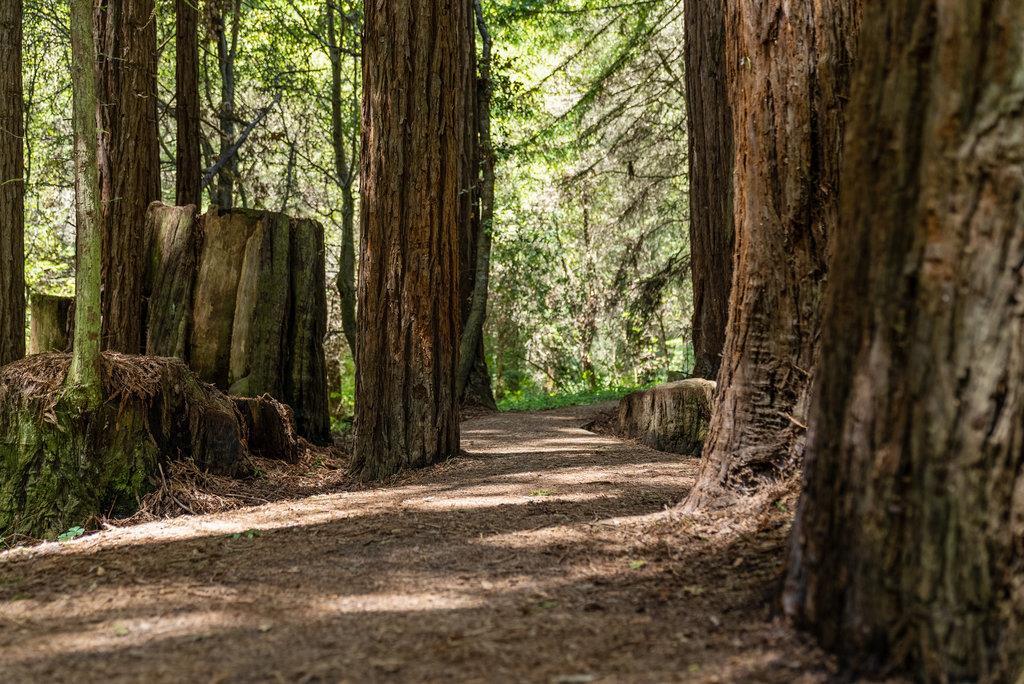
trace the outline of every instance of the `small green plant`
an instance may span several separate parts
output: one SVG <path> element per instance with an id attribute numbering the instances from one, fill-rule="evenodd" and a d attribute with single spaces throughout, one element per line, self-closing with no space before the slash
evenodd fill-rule
<path id="1" fill-rule="evenodd" d="M 60 534 L 56 539 L 60 542 L 68 542 L 82 536 L 85 532 L 84 528 L 79 526 L 75 526 Z"/>
<path id="2" fill-rule="evenodd" d="M 538 489 L 530 492 L 529 496 L 534 497 L 542 497 L 553 496 L 556 492 L 552 490 L 548 489 Z"/>
<path id="3" fill-rule="evenodd" d="M 642 559 L 639 559 L 630 561 L 629 565 L 630 569 L 635 570 L 639 570 L 647 565 L 647 561 Z"/>
<path id="4" fill-rule="evenodd" d="M 238 532 L 228 535 L 228 539 L 236 540 L 239 539 L 247 539 L 251 540 L 257 537 L 261 536 L 261 531 L 257 529 L 250 529 L 243 532 Z"/>

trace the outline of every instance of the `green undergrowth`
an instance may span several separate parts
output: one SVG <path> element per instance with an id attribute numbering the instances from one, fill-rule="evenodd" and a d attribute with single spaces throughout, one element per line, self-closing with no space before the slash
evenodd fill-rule
<path id="1" fill-rule="evenodd" d="M 552 393 L 536 392 L 520 392 L 507 395 L 498 401 L 499 410 L 503 412 L 515 412 L 536 411 L 560 408 L 572 406 L 585 406 L 610 401 L 616 401 L 633 392 L 647 388 L 649 386 L 618 386 L 593 389 L 586 389 L 577 391 Z"/>

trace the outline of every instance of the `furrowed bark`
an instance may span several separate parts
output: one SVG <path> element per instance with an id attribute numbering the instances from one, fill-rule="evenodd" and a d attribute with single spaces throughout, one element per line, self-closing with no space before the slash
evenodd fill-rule
<path id="1" fill-rule="evenodd" d="M 22 79 L 22 0 L 0 0 L 0 367 L 21 358 L 25 352 L 25 309 L 24 236 L 24 109 Z"/>
<path id="2" fill-rule="evenodd" d="M 764 483 L 795 475 L 803 450 L 808 390 L 819 338 L 821 292 L 825 279 L 828 240 L 835 230 L 843 121 L 862 0 L 839 0 L 827 3 L 739 0 L 727 10 L 726 33 L 729 100 L 732 109 L 735 156 L 734 214 L 737 248 L 730 308 L 730 321 L 711 426 L 698 482 L 685 503 L 686 509 L 728 504 L 738 494 L 753 493 Z"/>
<path id="3" fill-rule="evenodd" d="M 160 176 L 156 105 L 156 74 L 157 64 L 155 0 L 101 0 L 97 10 L 97 39 L 101 133 L 98 160 L 103 213 L 103 342 L 106 349 L 137 354 L 143 349 L 143 290 L 146 211 L 150 203 L 160 199 Z"/>
<path id="4" fill-rule="evenodd" d="M 725 26 L 726 0 L 705 0 L 687 5 L 685 16 L 685 53 L 689 156 L 689 225 L 693 294 L 693 343 L 695 359 L 694 376 L 714 380 L 718 374 L 725 342 L 732 282 L 734 234 L 732 201 L 733 159 L 733 140 L 732 121 L 727 92 Z"/>
<path id="5" fill-rule="evenodd" d="M 363 40 L 363 118 L 361 260 L 359 283 L 355 441 L 353 473 L 364 480 L 387 477 L 406 467 L 426 466 L 458 453 L 459 423 L 456 383 L 457 345 L 460 337 L 459 264 L 460 195 L 466 174 L 464 144 L 468 121 L 464 101 L 470 78 L 469 3 L 434 0 L 387 0 L 366 5 Z"/>
<path id="6" fill-rule="evenodd" d="M 198 0 L 175 0 L 176 24 L 176 91 L 175 101 L 176 137 L 176 204 L 181 206 L 202 204 L 200 186 L 202 171 L 200 116 L 198 37 L 199 15 Z"/>
<path id="7" fill-rule="evenodd" d="M 803 496 L 795 525 L 785 600 L 786 611 L 854 669 L 886 675 L 902 668 L 922 681 L 1015 682 L 1024 676 L 1024 469 L 1024 231 L 1024 79 L 1024 15 L 1016 0 L 892 0 L 868 5 L 844 153 L 841 224 L 832 257 L 822 347 L 811 411 Z"/>

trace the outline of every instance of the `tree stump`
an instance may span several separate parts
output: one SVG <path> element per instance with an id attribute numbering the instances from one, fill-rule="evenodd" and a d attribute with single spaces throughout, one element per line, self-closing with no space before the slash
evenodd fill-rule
<path id="1" fill-rule="evenodd" d="M 297 433 L 317 443 L 330 442 L 330 431 L 324 338 L 327 324 L 324 234 L 321 224 L 276 213 L 243 210 L 221 211 L 215 208 L 198 217 L 193 207 L 167 207 L 156 202 L 150 209 L 149 329 L 148 352 L 184 358 L 201 378 L 237 395 L 252 397 L 268 394 L 293 408 Z"/>
<path id="2" fill-rule="evenodd" d="M 35 293 L 30 294 L 30 331 L 29 354 L 37 354 L 47 352 L 70 352 L 74 326 L 74 298 Z"/>
<path id="3" fill-rule="evenodd" d="M 232 398 L 241 416 L 246 431 L 249 450 L 253 455 L 265 458 L 284 461 L 291 464 L 297 463 L 300 455 L 300 449 L 295 427 L 294 414 L 288 406 L 275 400 L 267 394 L 256 398 L 236 397 Z"/>
<path id="4" fill-rule="evenodd" d="M 689 379 L 656 387 L 650 390 L 634 393 L 622 399 L 619 405 L 619 431 L 621 435 L 635 439 L 652 448 L 662 451 L 687 455 L 699 454 L 706 438 L 710 419 L 711 403 L 715 388 L 715 382 L 699 379 Z"/>
<path id="5" fill-rule="evenodd" d="M 63 386 L 70 360 L 70 354 L 37 354 L 0 369 L 0 500 L 0 535 L 16 533 L 49 539 L 72 526 L 83 525 L 96 516 L 128 514 L 136 510 L 139 499 L 154 487 L 162 467 L 174 460 L 192 460 L 202 471 L 233 476 L 248 472 L 244 424 L 232 400 L 198 379 L 180 360 L 105 353 L 101 359 L 104 402 L 96 411 L 86 412 L 64 398 Z"/>

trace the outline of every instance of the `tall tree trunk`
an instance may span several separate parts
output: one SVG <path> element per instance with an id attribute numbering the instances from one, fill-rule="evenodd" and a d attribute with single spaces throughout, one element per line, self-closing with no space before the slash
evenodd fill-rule
<path id="1" fill-rule="evenodd" d="M 693 375 L 714 380 L 717 376 L 725 343 L 732 278 L 734 235 L 732 197 L 733 163 L 733 135 L 726 80 L 726 0 L 707 0 L 687 5 L 684 16 L 689 158 L 689 227 L 693 294 L 693 320 L 692 329 L 695 364 Z"/>
<path id="2" fill-rule="evenodd" d="M 234 184 L 238 168 L 238 156 L 231 150 L 235 143 L 236 125 L 235 102 L 235 62 L 240 24 L 240 16 L 241 4 L 240 0 L 215 0 L 216 4 L 213 20 L 213 31 L 217 44 L 218 63 L 221 83 L 218 117 L 219 131 L 219 159 L 226 161 L 218 171 L 215 185 L 212 190 L 212 202 L 223 210 L 230 210 L 234 206 Z M 223 8 L 226 3 L 230 12 L 225 12 Z M 226 24 L 230 20 L 230 27 Z"/>
<path id="3" fill-rule="evenodd" d="M 201 202 L 200 186 L 202 174 L 199 85 L 198 32 L 199 19 L 198 0 L 176 0 L 176 146 L 176 202 L 177 206 L 195 205 L 199 206 Z"/>
<path id="4" fill-rule="evenodd" d="M 25 352 L 24 206 L 24 110 L 22 82 L 22 0 L 0 0 L 0 366 L 21 358 Z"/>
<path id="5" fill-rule="evenodd" d="M 357 157 L 355 149 L 348 150 L 345 138 L 344 104 L 342 89 L 342 54 L 340 28 L 337 18 L 338 12 L 334 0 L 327 0 L 328 43 L 331 63 L 331 90 L 332 142 L 337 182 L 342 194 L 342 224 L 341 249 L 336 284 L 341 302 L 341 314 L 343 331 L 353 359 L 356 353 L 356 338 L 355 235 L 354 231 L 355 211 L 355 185 Z M 358 135 L 357 107 L 352 103 L 352 138 Z"/>
<path id="6" fill-rule="evenodd" d="M 76 240 L 77 244 L 75 322 L 72 358 L 67 378 L 69 394 L 82 401 L 84 408 L 97 407 L 102 399 L 100 372 L 102 240 L 102 203 L 97 159 L 98 145 L 97 108 L 98 104 L 97 61 L 96 41 L 93 30 L 93 0 L 71 0 L 71 21 L 74 153 L 76 197 Z"/>
<path id="7" fill-rule="evenodd" d="M 1024 673 L 1024 411 L 1024 285 L 1020 276 L 1024 255 L 1024 136 L 1024 15 L 1017 0 L 894 0 L 872 4 L 867 12 L 844 157 L 840 232 L 835 243 L 807 450 L 805 488 L 795 528 L 785 609 L 855 667 L 867 669 L 908 668 L 923 681 L 1017 682 Z"/>
<path id="8" fill-rule="evenodd" d="M 688 499 L 687 509 L 728 502 L 736 492 L 750 492 L 764 482 L 794 474 L 802 452 L 809 377 L 816 355 L 828 239 L 836 227 L 839 164 L 843 129 L 843 116 L 862 0 L 838 0 L 826 3 L 738 0 L 727 10 L 726 35 L 729 99 L 732 108 L 735 155 L 734 211 L 737 246 L 729 326 L 712 421 L 698 482 Z"/>
<path id="9" fill-rule="evenodd" d="M 160 199 L 160 176 L 156 102 L 156 22 L 154 0 L 102 0 L 99 6 L 96 35 L 99 66 L 100 120 L 102 126 L 98 156 L 103 218 L 103 341 L 107 349 L 138 354 L 143 348 L 143 285 L 146 211 L 150 202 Z"/>
<path id="10" fill-rule="evenodd" d="M 456 388 L 457 347 L 460 336 L 459 293 L 459 244 L 460 194 L 465 173 L 463 142 L 468 119 L 463 101 L 470 76 L 468 17 L 469 3 L 438 0 L 383 0 L 366 5 L 363 40 L 363 126 L 361 240 L 359 288 L 354 474 L 365 479 L 386 477 L 405 467 L 424 466 L 455 455 L 459 447 L 459 421 Z"/>
<path id="11" fill-rule="evenodd" d="M 462 299 L 463 335 L 460 342 L 457 390 L 462 405 L 497 410 L 485 357 L 483 332 L 487 309 L 494 208 L 495 158 L 491 135 L 491 105 L 493 94 L 491 71 L 492 40 L 485 21 L 480 0 L 474 0 L 468 29 L 471 37 L 470 51 L 475 65 L 476 61 L 474 34 L 479 31 L 482 49 L 478 66 L 480 79 L 471 78 L 469 93 L 469 105 L 472 125 L 468 127 L 467 144 L 468 169 L 466 198 L 468 215 L 463 224 L 462 267 L 465 271 L 461 279 L 464 292 Z"/>

